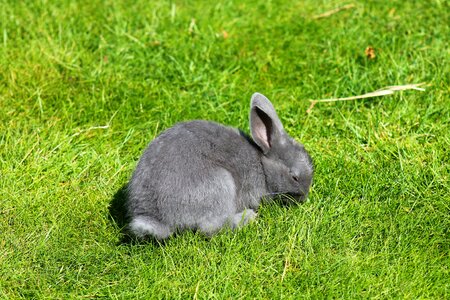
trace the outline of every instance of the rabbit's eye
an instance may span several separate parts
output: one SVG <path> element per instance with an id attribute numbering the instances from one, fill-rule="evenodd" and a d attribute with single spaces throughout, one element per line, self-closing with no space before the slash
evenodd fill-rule
<path id="1" fill-rule="evenodd" d="M 292 179 L 297 182 L 299 181 L 297 180 L 299 180 L 297 176 L 292 176 Z"/>

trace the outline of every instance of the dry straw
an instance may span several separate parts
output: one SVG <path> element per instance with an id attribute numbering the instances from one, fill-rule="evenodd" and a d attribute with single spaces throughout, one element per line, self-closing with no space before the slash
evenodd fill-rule
<path id="1" fill-rule="evenodd" d="M 318 100 L 310 100 L 311 104 L 306 113 L 310 113 L 315 105 L 322 102 L 330 102 L 345 101 L 361 99 L 368 98 L 383 96 L 392 94 L 399 91 L 408 90 L 414 90 L 425 91 L 425 89 L 420 87 L 426 83 L 421 83 L 417 84 L 412 84 L 402 85 L 390 86 L 368 93 L 362 95 L 340 98 L 334 98 Z"/>

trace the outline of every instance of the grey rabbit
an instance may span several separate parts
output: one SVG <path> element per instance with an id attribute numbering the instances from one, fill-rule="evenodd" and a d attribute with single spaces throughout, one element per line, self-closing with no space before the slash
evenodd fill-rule
<path id="1" fill-rule="evenodd" d="M 271 102 L 262 94 L 256 93 L 251 97 L 250 120 L 250 127 L 253 140 L 238 130 L 212 122 L 199 120 L 180 123 L 166 130 L 151 142 L 141 157 L 128 185 L 127 213 L 130 221 L 128 228 L 131 233 L 138 238 L 154 237 L 158 240 L 166 239 L 177 230 L 190 229 L 198 230 L 209 237 L 225 226 L 232 229 L 245 225 L 256 217 L 256 211 L 263 197 L 269 199 L 277 195 L 288 195 L 300 202 L 305 200 L 312 182 L 313 166 L 311 158 L 304 147 L 287 134 Z"/>

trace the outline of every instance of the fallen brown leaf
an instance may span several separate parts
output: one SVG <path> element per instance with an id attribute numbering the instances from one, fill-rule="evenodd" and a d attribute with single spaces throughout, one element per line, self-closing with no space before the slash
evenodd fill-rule
<path id="1" fill-rule="evenodd" d="M 229 35 L 227 31 L 223 30 L 222 33 L 223 38 L 225 39 L 229 38 Z"/>
<path id="2" fill-rule="evenodd" d="M 375 50 L 373 47 L 369 46 L 365 49 L 365 54 L 368 59 L 374 59 L 376 57 Z"/>

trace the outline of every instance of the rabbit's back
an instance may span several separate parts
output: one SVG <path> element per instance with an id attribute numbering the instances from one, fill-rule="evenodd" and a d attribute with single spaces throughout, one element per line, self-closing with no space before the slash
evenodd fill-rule
<path id="1" fill-rule="evenodd" d="M 178 124 L 159 135 L 148 147 L 141 158 L 129 184 L 129 212 L 132 217 L 139 215 L 149 216 L 171 226 L 186 227 L 195 226 L 199 218 L 207 218 L 209 214 L 215 215 L 220 210 L 229 210 L 229 214 L 248 208 L 256 208 L 261 197 L 265 192 L 265 185 L 259 152 L 249 140 L 242 134 L 238 130 L 215 123 L 204 121 L 193 121 Z"/>

